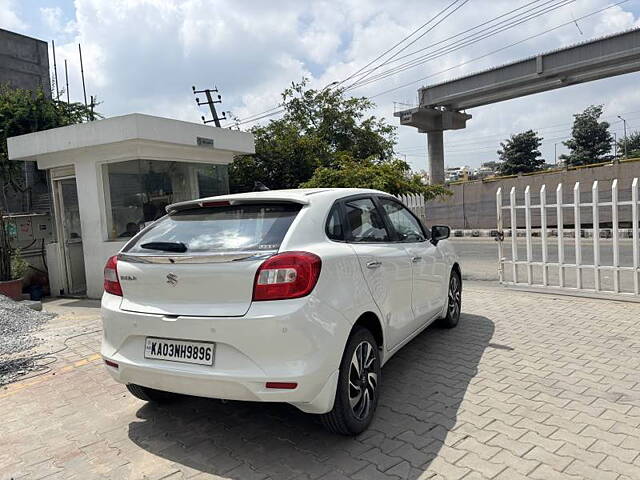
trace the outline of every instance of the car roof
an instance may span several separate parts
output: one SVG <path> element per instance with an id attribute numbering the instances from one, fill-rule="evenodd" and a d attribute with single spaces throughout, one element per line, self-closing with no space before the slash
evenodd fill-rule
<path id="1" fill-rule="evenodd" d="M 353 188 L 302 188 L 300 189 L 294 189 L 272 190 L 230 194 L 203 198 L 171 204 L 166 207 L 167 211 L 177 210 L 192 206 L 200 206 L 204 203 L 208 202 L 225 201 L 291 201 L 296 203 L 305 204 L 331 202 L 344 197 L 361 194 L 375 194 L 390 195 L 385 192 L 373 189 Z"/>

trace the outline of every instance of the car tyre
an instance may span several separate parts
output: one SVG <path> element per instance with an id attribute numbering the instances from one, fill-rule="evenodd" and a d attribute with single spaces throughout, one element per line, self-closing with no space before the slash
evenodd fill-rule
<path id="1" fill-rule="evenodd" d="M 456 270 L 452 270 L 450 277 L 447 295 L 447 308 L 446 315 L 439 322 L 439 326 L 446 328 L 455 328 L 459 322 L 461 312 L 462 292 L 462 284 L 460 275 Z"/>
<path id="2" fill-rule="evenodd" d="M 171 392 L 162 391 L 134 384 L 127 384 L 126 387 L 131 394 L 137 398 L 144 401 L 161 404 L 166 403 L 171 403 L 175 401 L 179 398 L 179 395 Z"/>
<path id="3" fill-rule="evenodd" d="M 321 422 L 328 431 L 338 434 L 352 436 L 360 433 L 367 429 L 374 415 L 378 402 L 381 377 L 381 368 L 380 355 L 377 343 L 372 334 L 368 329 L 359 326 L 354 329 L 348 340 L 341 362 L 338 382 L 333 409 L 329 413 L 321 415 Z"/>

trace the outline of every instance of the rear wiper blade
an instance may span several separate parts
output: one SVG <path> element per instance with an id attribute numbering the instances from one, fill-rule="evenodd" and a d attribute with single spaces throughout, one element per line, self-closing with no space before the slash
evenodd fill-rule
<path id="1" fill-rule="evenodd" d="M 157 250 L 171 252 L 183 253 L 187 251 L 187 247 L 184 243 L 180 242 L 148 242 L 150 243 L 141 244 L 142 248 L 153 250 Z"/>

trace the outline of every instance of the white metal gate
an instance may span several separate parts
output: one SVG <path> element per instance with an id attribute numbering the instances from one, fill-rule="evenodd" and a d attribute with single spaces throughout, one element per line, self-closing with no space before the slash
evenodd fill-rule
<path id="1" fill-rule="evenodd" d="M 404 204 L 417 216 L 426 224 L 426 202 L 424 196 L 417 194 L 404 194 L 395 196 Z"/>
<path id="2" fill-rule="evenodd" d="M 633 178 L 629 189 L 624 189 L 624 196 L 620 195 L 618 179 L 612 180 L 610 189 L 600 187 L 597 180 L 593 182 L 590 193 L 580 190 L 580 182 L 576 182 L 571 192 L 563 190 L 563 184 L 556 185 L 555 197 L 543 184 L 532 203 L 532 189 L 528 185 L 523 192 L 518 192 L 514 186 L 504 200 L 501 187 L 496 191 L 499 270 L 500 283 L 505 284 L 534 286 L 633 295 L 640 295 L 639 277 L 638 178 Z M 510 248 L 505 248 L 506 237 L 510 237 Z M 626 224 L 631 228 L 620 228 Z"/>

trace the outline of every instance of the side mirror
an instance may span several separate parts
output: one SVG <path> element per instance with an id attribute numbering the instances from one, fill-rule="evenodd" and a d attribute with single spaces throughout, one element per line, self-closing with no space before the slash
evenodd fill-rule
<path id="1" fill-rule="evenodd" d="M 446 239 L 450 237 L 450 227 L 441 225 L 433 225 L 431 231 L 431 241 L 435 246 L 440 241 Z"/>

